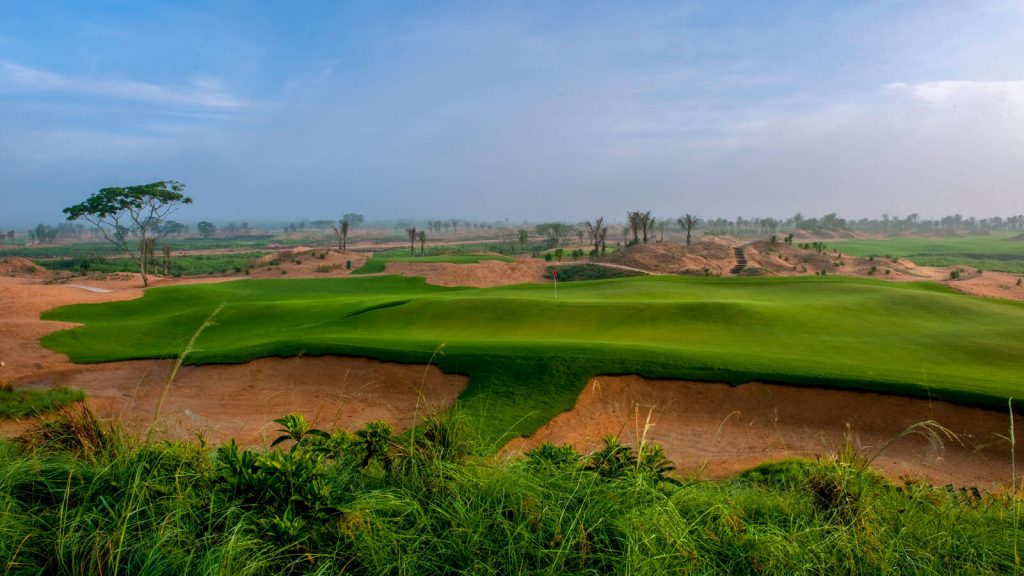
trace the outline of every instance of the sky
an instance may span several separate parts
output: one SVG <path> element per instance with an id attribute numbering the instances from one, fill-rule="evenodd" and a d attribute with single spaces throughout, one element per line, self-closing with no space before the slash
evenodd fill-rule
<path id="1" fill-rule="evenodd" d="M 635 208 L 670 217 L 688 212 L 707 217 L 817 215 L 832 212 L 852 218 L 918 214 L 1010 215 L 1024 212 L 1024 7 L 1021 0 L 600 2 L 523 2 L 245 1 L 193 2 L 0 0 L 0 226 L 59 222 L 62 210 L 102 188 L 167 180 L 183 181 L 195 202 L 177 215 L 178 219 L 320 219 L 355 211 L 371 219 L 583 220 L 602 216 L 616 220 Z"/>

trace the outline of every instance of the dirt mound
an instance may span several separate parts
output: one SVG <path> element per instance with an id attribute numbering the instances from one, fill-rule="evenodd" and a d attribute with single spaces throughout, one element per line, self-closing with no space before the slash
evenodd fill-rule
<path id="1" fill-rule="evenodd" d="M 751 270 L 763 275 L 804 275 L 824 273 L 830 275 L 874 276 L 886 279 L 925 279 L 910 262 L 902 261 L 895 261 L 888 259 L 871 259 L 850 256 L 830 247 L 819 251 L 815 248 L 802 248 L 797 244 L 792 245 L 781 242 L 772 243 L 762 240 L 744 244 L 743 248 Z"/>
<path id="2" fill-rule="evenodd" d="M 256 278 L 279 278 L 283 277 L 320 278 L 346 276 L 363 265 L 368 258 L 368 254 L 352 252 L 342 253 L 334 249 L 297 247 L 278 251 L 261 257 L 253 262 L 253 267 L 246 276 Z"/>
<path id="3" fill-rule="evenodd" d="M 463 286 L 486 287 L 526 283 L 543 281 L 545 262 L 531 259 L 519 259 L 512 263 L 496 260 L 484 260 L 478 263 L 466 264 L 438 263 L 395 262 L 386 264 L 386 273 L 425 278 L 428 283 L 441 286 Z"/>
<path id="4" fill-rule="evenodd" d="M 734 264 L 732 247 L 720 239 L 716 238 L 712 240 L 697 242 L 688 247 L 681 244 L 665 242 L 634 246 L 614 253 L 602 261 L 657 273 L 704 275 L 706 270 L 710 275 L 720 275 L 726 273 Z"/>
<path id="5" fill-rule="evenodd" d="M 0 276 L 15 277 L 40 278 L 50 275 L 47 270 L 27 259 L 14 256 L 7 256 L 5 257 L 0 257 Z"/>
<path id="6" fill-rule="evenodd" d="M 932 419 L 958 434 L 959 442 L 946 440 L 939 449 L 915 434 L 893 443 L 873 463 L 892 478 L 906 477 L 925 480 L 936 485 L 948 483 L 994 489 L 1010 483 L 1011 453 L 1005 437 L 1009 422 L 1005 413 L 953 405 L 948 403 L 861 392 L 754 383 L 732 386 L 725 384 L 645 379 L 634 376 L 605 376 L 591 379 L 573 409 L 556 417 L 530 438 L 511 441 L 504 450 L 513 453 L 535 447 L 546 441 L 571 444 L 585 453 L 599 447 L 604 436 L 617 434 L 624 443 L 635 443 L 640 436 L 660 444 L 682 473 L 702 473 L 712 477 L 726 477 L 766 461 L 795 457 L 813 458 L 837 452 L 849 438 L 870 455 L 910 425 Z"/>

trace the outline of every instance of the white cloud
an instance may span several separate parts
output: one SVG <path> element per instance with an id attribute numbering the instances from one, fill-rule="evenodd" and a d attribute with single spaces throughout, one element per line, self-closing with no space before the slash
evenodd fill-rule
<path id="1" fill-rule="evenodd" d="M 59 92 L 138 101 L 156 104 L 187 106 L 209 109 L 230 110 L 250 107 L 250 103 L 233 95 L 216 78 L 200 77 L 192 79 L 190 87 L 175 88 L 149 83 L 127 80 L 117 80 L 86 78 L 75 78 L 24 66 L 0 59 L 0 90 L 21 90 L 41 92 Z"/>
<path id="2" fill-rule="evenodd" d="M 963 101 L 981 99 L 1024 106 L 1024 80 L 998 81 L 981 81 L 944 80 L 912 84 L 897 82 L 888 84 L 884 87 L 890 91 L 906 93 L 918 100 L 937 107 L 946 107 L 956 105 Z"/>

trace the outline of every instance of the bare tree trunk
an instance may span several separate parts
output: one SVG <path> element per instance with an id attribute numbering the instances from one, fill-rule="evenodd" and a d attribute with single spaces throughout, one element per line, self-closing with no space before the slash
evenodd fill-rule
<path id="1" fill-rule="evenodd" d="M 144 287 L 148 287 L 147 266 L 147 253 L 149 246 L 148 240 L 143 236 L 140 240 L 140 257 L 139 261 L 140 269 L 140 274 L 144 283 Z"/>

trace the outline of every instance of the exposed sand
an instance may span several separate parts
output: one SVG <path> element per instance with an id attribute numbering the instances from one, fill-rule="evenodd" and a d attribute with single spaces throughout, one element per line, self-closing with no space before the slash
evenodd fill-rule
<path id="1" fill-rule="evenodd" d="M 725 384 L 664 380 L 649 380 L 634 376 L 604 376 L 591 379 L 573 410 L 557 416 L 530 438 L 511 441 L 504 449 L 508 454 L 538 446 L 541 442 L 570 443 L 585 452 L 599 447 L 604 436 L 619 434 L 622 441 L 634 443 L 642 433 L 649 414 L 651 425 L 646 439 L 662 444 L 668 457 L 683 472 L 724 478 L 765 461 L 794 457 L 814 457 L 833 453 L 843 446 L 848 424 L 865 453 L 872 454 L 911 424 L 932 419 L 958 434 L 960 443 L 944 439 L 944 448 L 936 452 L 922 436 L 906 437 L 889 446 L 873 464 L 895 480 L 903 476 L 939 484 L 971 485 L 995 489 L 1011 480 L 1010 444 L 996 435 L 1008 436 L 1009 414 L 912 398 L 861 392 L 753 383 L 733 387 Z"/>
<path id="2" fill-rule="evenodd" d="M 428 283 L 443 286 L 463 286 L 486 287 L 534 282 L 542 282 L 545 266 L 550 264 L 541 260 L 531 259 L 519 259 L 511 263 L 498 260 L 486 260 L 472 264 L 393 262 L 386 265 L 386 273 L 424 277 Z"/>
<path id="3" fill-rule="evenodd" d="M 395 364 L 360 358 L 323 357 L 265 358 L 239 365 L 182 366 L 164 401 L 156 431 L 157 437 L 181 439 L 199 435 L 211 442 L 221 443 L 231 438 L 244 445 L 263 446 L 274 440 L 279 427 L 273 420 L 291 412 L 302 413 L 318 427 L 354 430 L 373 420 L 383 420 L 397 429 L 404 429 L 431 411 L 448 409 L 469 383 L 465 376 L 443 374 L 435 367 Z M 20 382 L 22 386 L 50 387 L 59 385 L 80 389 L 87 393 L 87 403 L 100 419 L 118 422 L 130 431 L 142 433 L 149 428 L 172 367 L 173 361 L 131 361 L 101 364 L 84 370 L 53 373 Z M 8 433 L 18 428 L 8 425 Z"/>

